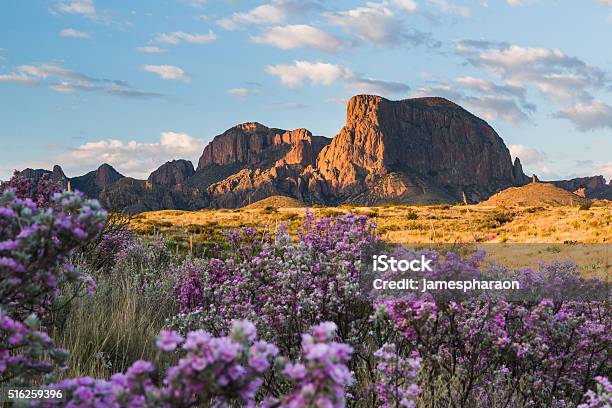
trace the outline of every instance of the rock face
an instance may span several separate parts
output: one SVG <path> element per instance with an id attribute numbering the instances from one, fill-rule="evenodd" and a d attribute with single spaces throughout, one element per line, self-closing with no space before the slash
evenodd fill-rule
<path id="1" fill-rule="evenodd" d="M 317 157 L 323 148 L 330 143 L 330 139 L 319 136 L 313 136 L 307 129 L 286 130 L 275 128 L 270 128 L 258 123 L 250 122 L 236 126 L 217 136 L 206 146 L 200 159 L 196 173 L 190 182 L 192 188 L 192 195 L 201 199 L 208 197 L 214 207 L 240 207 L 273 195 L 285 195 L 302 199 L 304 194 L 308 193 L 305 180 L 302 175 L 306 170 L 316 164 Z"/>
<path id="2" fill-rule="evenodd" d="M 328 143 L 328 138 L 314 137 L 307 129 L 299 129 L 291 131 L 267 127 L 255 122 L 249 122 L 236 126 L 217 136 L 206 146 L 198 164 L 198 171 L 214 165 L 222 166 L 227 165 L 266 165 L 281 159 L 285 160 L 286 164 L 294 164 L 309 165 L 315 163 L 316 157 L 323 146 Z"/>
<path id="3" fill-rule="evenodd" d="M 348 102 L 346 124 L 330 145 L 323 149 L 317 160 L 317 168 L 334 196 L 345 197 L 367 190 L 369 184 L 382 176 L 392 173 L 417 176 L 426 184 L 434 185 L 447 191 L 450 195 L 458 198 L 463 190 L 473 200 L 482 199 L 503 188 L 523 182 L 522 170 L 519 162 L 517 168 L 513 166 L 509 152 L 502 140 L 488 124 L 457 105 L 443 98 L 421 98 L 398 101 L 390 101 L 378 96 L 360 95 L 354 97 Z"/>
<path id="4" fill-rule="evenodd" d="M 125 177 L 111 166 L 105 163 L 100 166 L 97 170 L 88 173 L 82 176 L 75 177 L 70 179 L 72 189 L 80 191 L 91 198 L 98 198 L 101 191 Z"/>
<path id="5" fill-rule="evenodd" d="M 581 192 L 587 199 L 603 199 L 612 200 L 612 178 L 609 184 L 606 184 L 606 179 L 600 175 L 598 176 L 576 178 L 568 180 L 553 181 L 551 183 L 559 187 L 572 192 Z"/>
<path id="6" fill-rule="evenodd" d="M 181 190 L 186 180 L 193 176 L 195 172 L 193 165 L 190 161 L 184 160 L 174 160 L 166 163 L 150 174 L 148 181 L 150 185 L 158 185 L 172 188 L 176 190 Z"/>

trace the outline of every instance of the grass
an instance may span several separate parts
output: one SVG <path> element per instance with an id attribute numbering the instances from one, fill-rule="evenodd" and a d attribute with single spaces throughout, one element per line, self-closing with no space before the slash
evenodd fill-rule
<path id="1" fill-rule="evenodd" d="M 348 206 L 315 208 L 311 210 L 318 216 L 332 216 L 352 212 L 369 216 L 377 223 L 380 236 L 388 242 L 419 245 L 436 243 L 445 245 L 442 249 L 458 251 L 484 249 L 490 254 L 488 260 L 502 263 L 510 267 L 536 266 L 525 262 L 551 262 L 569 257 L 575 261 L 587 277 L 609 273 L 612 261 L 612 239 L 612 206 L 591 208 L 541 206 L 527 207 L 445 206 L 413 206 L 391 205 L 382 207 L 366 207 Z M 155 346 L 155 339 L 167 320 L 178 311 L 172 301 L 172 279 L 166 279 L 165 289 L 154 293 L 142 293 L 141 286 L 126 272 L 97 277 L 98 288 L 93 295 L 73 300 L 68 307 L 54 313 L 55 328 L 50 333 L 58 346 L 71 351 L 69 369 L 61 375 L 65 378 L 88 375 L 97 378 L 108 378 L 113 372 L 122 372 L 137 359 L 161 361 L 160 370 L 172 362 L 172 357 L 161 355 Z M 249 226 L 259 231 L 273 232 L 282 221 L 293 235 L 303 222 L 306 208 L 264 207 L 238 210 L 160 211 L 139 214 L 131 219 L 131 229 L 148 238 L 160 234 L 169 242 L 169 249 L 175 254 L 192 252 L 194 256 L 214 256 L 216 248 L 222 245 L 223 233 L 230 228 Z M 469 245 L 457 247 L 457 242 Z M 605 245 L 581 245 L 599 243 Z"/>
<path id="2" fill-rule="evenodd" d="M 55 328 L 50 333 L 57 346 L 70 351 L 69 370 L 62 373 L 62 378 L 71 378 L 79 376 L 91 376 L 95 378 L 109 378 L 114 372 L 123 372 L 135 361 L 141 359 L 155 361 L 170 361 L 167 356 L 162 357 L 155 344 L 156 337 L 165 325 L 165 320 L 174 315 L 176 311 L 170 299 L 165 300 L 161 297 L 143 294 L 133 280 L 128 277 L 98 278 L 98 287 L 95 294 L 74 299 L 67 307 L 54 315 Z"/>
<path id="3" fill-rule="evenodd" d="M 464 206 L 405 206 L 371 207 L 328 207 L 310 209 L 318 216 L 334 216 L 349 212 L 367 215 L 376 221 L 382 238 L 393 243 L 470 243 L 478 242 L 517 243 L 562 243 L 568 241 L 587 243 L 612 243 L 612 205 L 608 205 L 581 210 L 577 207 L 540 206 L 530 207 L 489 207 L 480 205 Z M 306 208 L 276 208 L 272 211 L 266 208 L 244 209 L 229 211 L 220 210 L 184 211 L 161 211 L 144 213 L 132 219 L 131 228 L 144 235 L 159 232 L 183 241 L 191 234 L 194 242 L 205 243 L 212 237 L 219 236 L 228 228 L 247 226 L 262 231 L 273 231 L 281 221 L 287 224 L 290 232 L 294 232 L 303 221 Z"/>
<path id="4" fill-rule="evenodd" d="M 394 205 L 378 207 L 359 207 L 355 206 L 323 207 L 310 209 L 318 216 L 335 216 L 350 212 L 366 215 L 376 221 L 381 238 L 390 243 L 405 244 L 446 244 L 452 246 L 458 244 L 467 244 L 486 251 L 490 260 L 500 262 L 512 267 L 538 267 L 540 261 L 549 262 L 571 260 L 578 264 L 584 275 L 608 277 L 612 261 L 612 204 L 582 210 L 576 206 L 553 206 L 511 207 L 474 205 L 470 206 L 410 206 Z M 273 232 L 281 222 L 288 226 L 289 233 L 294 235 L 304 220 L 306 208 L 275 208 L 273 212 L 265 207 L 235 210 L 165 211 L 143 213 L 132 220 L 131 229 L 145 235 L 154 230 L 172 241 L 171 248 L 177 251 L 190 251 L 196 256 L 214 255 L 223 240 L 224 231 L 238 227 L 250 227 L 258 231 Z M 545 250 L 552 244 L 559 245 L 563 250 L 558 253 Z M 566 244 L 609 244 L 597 246 L 571 245 Z"/>

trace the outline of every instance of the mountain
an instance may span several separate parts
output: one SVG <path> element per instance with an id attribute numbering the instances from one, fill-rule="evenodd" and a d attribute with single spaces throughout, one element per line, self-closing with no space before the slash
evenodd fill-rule
<path id="1" fill-rule="evenodd" d="M 190 182 L 191 192 L 195 192 L 201 199 L 208 198 L 212 207 L 240 207 L 274 195 L 282 195 L 294 197 L 307 202 L 312 202 L 308 196 L 309 191 L 304 179 L 303 174 L 315 165 L 320 152 L 332 140 L 321 136 L 314 136 L 306 129 L 285 130 L 267 127 L 254 121 L 236 126 L 217 136 L 206 146 L 200 159 L 196 173 Z"/>
<path id="2" fill-rule="evenodd" d="M 605 179 L 602 175 L 598 176 L 576 178 L 568 180 L 552 181 L 551 183 L 561 188 L 571 191 L 588 198 L 595 199 L 603 199 L 612 200 L 612 179 L 607 185 Z"/>
<path id="3" fill-rule="evenodd" d="M 75 177 L 70 179 L 72 189 L 80 191 L 91 198 L 99 198 L 100 194 L 103 190 L 125 177 L 108 164 L 104 163 L 97 169 L 82 176 Z"/>
<path id="4" fill-rule="evenodd" d="M 419 98 L 394 101 L 371 95 L 356 95 L 348 101 L 345 125 L 333 139 L 316 136 L 306 129 L 288 130 L 270 127 L 254 122 L 239 124 L 214 137 L 203 150 L 196 169 L 188 160 L 175 160 L 167 162 L 151 173 L 146 181 L 123 176 L 106 163 L 91 173 L 70 179 L 72 187 L 100 200 L 105 207 L 113 211 L 136 212 L 165 209 L 237 208 L 274 196 L 290 197 L 308 205 L 317 204 L 330 205 L 349 203 L 372 205 L 390 202 L 413 204 L 451 203 L 463 201 L 480 202 L 505 189 L 528 184 L 531 179 L 525 175 L 519 157 L 512 162 L 508 148 L 492 127 L 460 106 L 444 98 Z M 612 184 L 607 184 L 601 176 L 552 182 L 556 187 L 583 194 L 587 198 L 606 198 L 611 196 Z M 37 179 L 46 171 L 51 177 L 68 181 L 60 167 L 56 166 L 53 171 L 27 169 L 22 172 Z"/>
<path id="5" fill-rule="evenodd" d="M 524 174 L 517 174 L 511 160 L 510 154 L 503 141 L 487 123 L 454 103 L 442 98 L 421 98 L 398 101 L 390 101 L 378 96 L 360 95 L 354 97 L 348 102 L 346 124 L 330 145 L 323 149 L 316 163 L 321 181 L 335 199 L 354 201 L 368 191 L 372 185 L 383 185 L 381 200 L 418 201 L 418 196 L 441 190 L 446 194 L 439 194 L 440 201 L 448 201 L 448 195 L 459 201 L 464 191 L 471 201 L 478 201 L 501 189 L 523 182 Z M 393 185 L 389 185 L 389 175 L 393 175 Z"/>
<path id="6" fill-rule="evenodd" d="M 55 165 L 52 171 L 47 170 L 43 169 L 35 169 L 27 168 L 20 171 L 19 170 L 19 174 L 32 180 L 37 181 L 41 179 L 45 175 L 52 181 L 61 183 L 65 188 L 67 185 L 67 181 L 68 179 L 59 165 Z"/>

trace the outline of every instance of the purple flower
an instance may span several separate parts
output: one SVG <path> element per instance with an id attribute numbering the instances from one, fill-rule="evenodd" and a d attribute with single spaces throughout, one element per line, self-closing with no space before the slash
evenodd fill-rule
<path id="1" fill-rule="evenodd" d="M 164 351 L 171 351 L 176 349 L 177 345 L 183 342 L 184 338 L 178 333 L 174 331 L 168 330 L 162 330 L 159 335 L 156 343 L 157 347 Z"/>

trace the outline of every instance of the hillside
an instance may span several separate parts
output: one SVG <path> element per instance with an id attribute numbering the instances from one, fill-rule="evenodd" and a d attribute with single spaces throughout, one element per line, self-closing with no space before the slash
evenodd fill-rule
<path id="1" fill-rule="evenodd" d="M 305 207 L 305 204 L 298 200 L 294 198 L 285 196 L 271 196 L 248 205 L 243 208 L 248 209 L 255 209 L 271 207 L 276 208 L 301 208 Z"/>
<path id="2" fill-rule="evenodd" d="M 487 200 L 479 204 L 486 206 L 537 206 L 542 205 L 565 206 L 578 206 L 586 202 L 585 198 L 549 183 L 534 182 L 520 187 L 511 187 L 494 195 Z"/>

